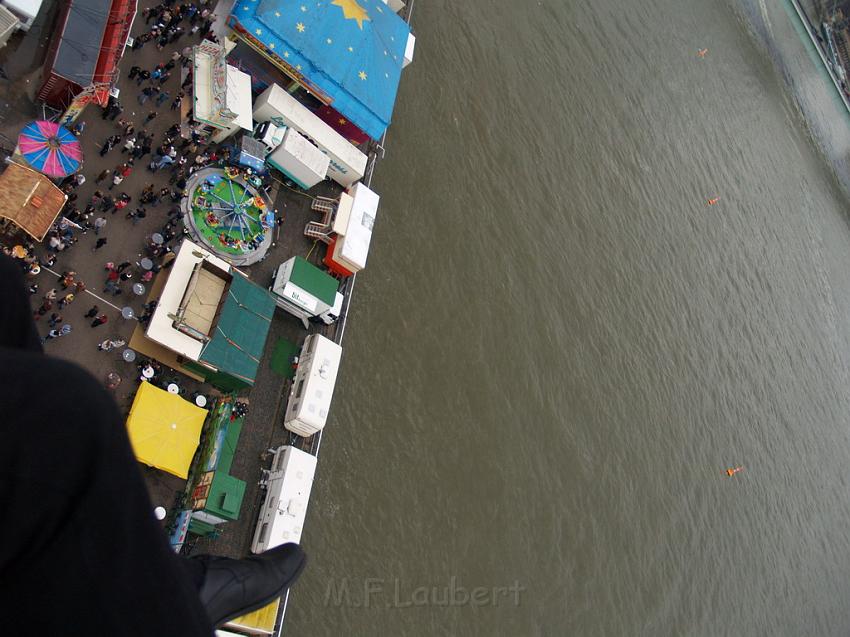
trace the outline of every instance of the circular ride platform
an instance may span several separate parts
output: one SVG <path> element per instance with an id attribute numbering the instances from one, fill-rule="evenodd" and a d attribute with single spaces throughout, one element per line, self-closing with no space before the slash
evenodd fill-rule
<path id="1" fill-rule="evenodd" d="M 203 245 L 216 255 L 235 266 L 245 266 L 253 264 L 264 258 L 271 245 L 274 222 L 272 203 L 264 193 L 247 181 L 244 171 L 228 168 L 204 168 L 193 173 L 187 181 L 186 190 L 189 195 L 180 201 L 185 226 L 195 240 Z"/>

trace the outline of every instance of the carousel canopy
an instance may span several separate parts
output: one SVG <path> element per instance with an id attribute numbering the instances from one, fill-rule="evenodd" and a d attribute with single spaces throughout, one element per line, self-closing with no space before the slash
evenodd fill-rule
<path id="1" fill-rule="evenodd" d="M 79 170 L 83 157 L 80 143 L 74 135 L 66 128 L 54 122 L 41 120 L 31 122 L 24 127 L 18 138 L 18 147 L 25 160 L 35 169 L 49 176 L 58 178 L 65 177 Z"/>

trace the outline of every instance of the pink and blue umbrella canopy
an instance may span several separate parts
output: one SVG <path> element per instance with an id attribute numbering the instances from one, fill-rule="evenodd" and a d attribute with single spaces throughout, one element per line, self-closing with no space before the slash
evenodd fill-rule
<path id="1" fill-rule="evenodd" d="M 22 155 L 33 168 L 51 177 L 65 177 L 77 171 L 80 167 L 83 157 L 80 143 L 68 129 L 56 123 L 48 121 L 35 121 L 26 125 L 20 134 L 18 140 L 18 146 Z"/>

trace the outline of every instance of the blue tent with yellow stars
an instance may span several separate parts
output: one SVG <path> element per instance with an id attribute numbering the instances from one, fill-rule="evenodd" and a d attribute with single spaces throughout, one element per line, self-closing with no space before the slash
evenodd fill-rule
<path id="1" fill-rule="evenodd" d="M 347 118 L 373 139 L 379 139 L 389 125 L 399 83 L 410 27 L 381 0 L 236 0 L 227 23 L 246 41 L 271 59 L 323 101 Z"/>

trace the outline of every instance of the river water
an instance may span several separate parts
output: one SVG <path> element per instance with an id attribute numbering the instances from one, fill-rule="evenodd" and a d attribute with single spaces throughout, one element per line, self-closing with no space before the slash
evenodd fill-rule
<path id="1" fill-rule="evenodd" d="M 499 635 L 850 635 L 850 400 L 850 224 L 842 170 L 850 145 L 847 122 L 782 1 L 656 0 L 649 2 L 531 0 L 478 3 L 420 0 L 416 5 L 417 59 L 404 74 L 385 160 L 373 183 L 383 197 L 368 268 L 358 280 L 341 373 L 303 539 L 312 563 L 290 598 L 285 635 Z M 723 471 L 739 464 L 746 469 L 730 480 Z"/>

